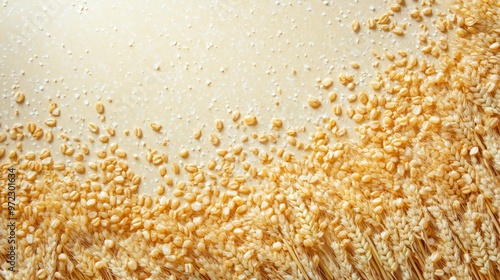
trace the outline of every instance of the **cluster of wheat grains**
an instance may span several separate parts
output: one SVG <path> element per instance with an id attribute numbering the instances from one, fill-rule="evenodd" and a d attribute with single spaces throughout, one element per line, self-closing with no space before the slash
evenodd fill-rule
<path id="1" fill-rule="evenodd" d="M 370 98 L 364 98 L 366 117 L 351 115 L 361 123 L 357 129 L 360 141 L 352 141 L 341 137 L 346 131 L 330 120 L 311 135 L 310 142 L 300 144 L 306 152 L 303 159 L 281 150 L 272 161 L 267 154 L 261 156 L 262 167 L 251 166 L 237 157 L 242 152 L 240 147 L 233 154 L 220 150 L 221 161 L 207 164 L 209 170 L 195 165 L 185 166 L 187 180 L 176 183 L 176 191 L 184 200 L 164 198 L 158 199 L 136 194 L 141 178 L 131 170 L 123 156 L 102 155 L 102 161 L 85 166 L 76 162 L 72 165 L 52 160 L 49 151 L 21 154 L 10 146 L 1 150 L 1 169 L 17 168 L 18 192 L 17 273 L 7 270 L 7 229 L 0 227 L 0 278 L 5 279 L 439 279 L 498 279 L 500 275 L 499 228 L 500 194 L 499 74 L 500 66 L 500 5 L 495 1 L 466 0 L 457 2 L 449 14 L 440 16 L 434 24 L 446 36 L 448 44 L 432 42 L 418 58 L 403 59 L 389 66 L 372 86 L 377 92 Z M 8 132 L 12 141 L 22 141 L 23 127 L 14 127 Z M 7 194 L 1 189 L 2 220 L 7 219 Z M 27 128 L 32 137 L 41 138 L 43 130 L 29 123 Z M 385 24 L 380 32 L 404 33 L 403 29 Z M 433 1 L 423 1 L 422 14 L 431 15 Z M 234 162 L 241 164 L 247 175 L 233 175 Z M 87 181 L 79 181 L 74 174 L 92 172 Z M 160 173 L 170 187 L 174 184 L 164 168 Z M 244 185 L 245 176 L 257 178 L 255 186 Z M 150 162 L 163 161 L 162 156 L 151 153 Z M 401 4 L 390 5 L 392 13 L 401 11 Z M 7 172 L 2 172 L 1 185 L 7 185 Z M 421 11 L 411 11 L 411 17 L 418 21 Z M 217 163 L 220 173 L 210 173 Z M 46 132 L 43 139 L 50 141 L 52 136 Z M 425 47 L 426 39 L 418 38 Z M 7 141 L 4 133 L 0 142 Z M 377 21 L 384 24 L 386 17 Z"/>

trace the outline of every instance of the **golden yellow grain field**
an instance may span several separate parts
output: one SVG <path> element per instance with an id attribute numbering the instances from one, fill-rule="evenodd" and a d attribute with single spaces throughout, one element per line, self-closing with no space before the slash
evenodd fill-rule
<path id="1" fill-rule="evenodd" d="M 58 119 L 64 112 L 54 103 L 50 109 L 51 116 L 40 125 L 33 120 L 10 124 L 8 131 L 0 131 L 0 146 L 2 225 L 0 229 L 0 279 L 500 279 L 500 76 L 500 1 L 464 0 L 449 4 L 449 14 L 433 14 L 433 1 L 420 1 L 418 9 L 408 11 L 402 1 L 391 1 L 386 13 L 365 23 L 355 21 L 348 25 L 354 37 L 365 28 L 383 34 L 392 33 L 407 41 L 406 24 L 390 21 L 394 14 L 405 13 L 417 26 L 422 17 L 430 17 L 445 40 L 427 40 L 425 25 L 419 37 L 420 51 L 417 56 L 395 49 L 381 55 L 389 62 L 370 83 L 371 92 L 352 91 L 350 98 L 359 105 L 341 106 L 335 103 L 338 93 L 332 91 L 326 101 L 311 96 L 303 100 L 308 110 L 323 110 L 327 117 L 306 141 L 298 139 L 296 130 L 287 128 L 283 120 L 276 118 L 268 125 L 257 116 L 236 112 L 227 118 L 205 120 L 212 131 L 194 131 L 194 139 L 207 139 L 218 157 L 205 163 L 176 163 L 161 151 L 149 150 L 144 158 L 165 179 L 156 189 L 157 197 L 137 193 L 145 180 L 128 165 L 135 157 L 119 145 L 113 135 L 126 133 L 138 139 L 160 135 L 167 125 L 154 122 L 120 131 L 91 123 L 84 130 L 107 148 L 93 151 L 83 141 L 75 148 L 63 144 L 56 148 L 69 160 L 62 161 L 52 158 L 56 150 L 44 149 L 34 153 L 21 144 L 28 138 L 47 144 L 60 135 Z M 288 149 L 278 145 L 267 152 L 236 145 L 229 147 L 219 132 L 224 131 L 230 122 L 248 128 L 247 138 L 254 138 L 264 145 L 286 142 Z M 8 196 L 9 174 L 15 174 L 16 190 L 15 210 L 16 224 L 16 273 L 9 271 L 9 205 Z M 356 84 L 356 78 L 340 72 L 318 84 L 325 91 L 337 84 L 350 93 Z M 346 128 L 335 122 L 337 115 L 345 115 L 357 123 L 355 141 L 345 137 Z M 12 106 L 23 106 L 31 92 L 18 92 L 12 95 Z M 104 116 L 112 114 L 103 103 L 96 103 L 95 113 Z M 277 139 L 274 134 L 264 132 L 267 125 L 287 136 Z M 189 162 L 191 150 L 171 151 Z M 250 153 L 258 156 L 259 164 L 245 160 Z M 98 160 L 88 161 L 88 155 L 95 155 Z"/>

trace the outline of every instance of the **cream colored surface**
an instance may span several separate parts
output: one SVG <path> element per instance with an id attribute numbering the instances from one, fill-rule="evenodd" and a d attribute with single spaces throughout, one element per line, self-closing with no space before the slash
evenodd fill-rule
<path id="1" fill-rule="evenodd" d="M 128 152 L 129 165 L 143 177 L 140 192 L 152 194 L 161 181 L 157 168 L 144 160 L 148 147 L 169 156 L 168 173 L 173 162 L 196 162 L 202 165 L 211 157 L 215 157 L 215 148 L 209 141 L 209 134 L 216 131 L 214 120 L 220 119 L 224 122 L 220 147 L 229 148 L 237 144 L 269 150 L 272 143 L 262 144 L 252 138 L 246 143 L 241 143 L 241 136 L 254 132 L 272 132 L 270 123 L 273 117 L 282 118 L 284 129 L 275 133 L 278 138 L 277 147 L 286 145 L 284 138 L 286 128 L 306 128 L 299 138 L 306 139 L 316 126 L 324 126 L 320 117 L 333 114 L 328 95 L 330 91 L 338 91 L 337 105 L 348 106 L 347 95 L 365 90 L 370 96 L 369 84 L 383 68 L 384 58 L 376 69 L 374 52 L 382 56 L 385 51 L 403 50 L 402 40 L 392 33 L 372 34 L 366 25 L 366 19 L 380 16 L 386 1 L 161 1 L 4 1 L 0 13 L 0 27 L 2 56 L 0 60 L 2 107 L 0 114 L 1 129 L 5 131 L 17 123 L 24 124 L 35 115 L 41 125 L 50 116 L 48 110 L 50 102 L 56 102 L 62 112 L 53 131 L 57 139 L 51 145 L 41 141 L 32 141 L 22 149 L 37 151 L 49 147 L 56 158 L 59 145 L 64 142 L 76 149 L 79 143 L 87 143 L 92 151 L 106 147 L 86 128 L 90 122 L 99 124 L 101 133 L 108 127 L 115 127 L 116 135 L 109 140 Z M 258 126 L 247 128 L 230 120 L 233 111 L 240 111 L 242 115 L 255 114 L 258 118 Z M 339 83 L 337 76 L 343 73 L 355 74 L 356 88 L 352 92 Z M 338 118 L 338 123 L 349 128 L 349 137 L 355 139 L 354 123 L 343 115 Z M 14 94 L 19 91 L 26 93 L 26 101 L 20 108 L 14 103 Z M 105 104 L 105 120 L 101 120 L 93 105 L 99 100 Z M 311 108 L 306 101 L 310 95 L 316 97 L 323 103 L 318 109 Z M 320 81 L 328 76 L 335 81 L 329 90 L 322 89 Z M 134 127 L 142 127 L 145 136 L 138 140 L 133 134 Z M 350 25 L 358 19 L 362 27 L 356 36 Z M 409 25 L 405 36 L 416 36 L 418 27 Z M 154 121 L 164 126 L 158 134 L 149 125 Z M 61 133 L 81 138 L 67 141 L 60 138 Z M 190 155 L 183 160 L 177 153 L 186 148 Z M 201 140 L 195 140 L 192 135 L 199 128 L 202 132 Z M 354 61 L 361 67 L 355 70 L 349 65 Z M 410 50 L 418 52 L 418 46 L 405 46 Z M 402 21 L 408 15 L 396 14 Z M 131 130 L 127 137 L 123 130 Z"/>

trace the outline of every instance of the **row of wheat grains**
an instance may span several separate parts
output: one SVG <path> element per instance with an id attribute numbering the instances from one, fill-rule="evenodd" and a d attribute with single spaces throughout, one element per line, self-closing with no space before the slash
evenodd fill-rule
<path id="1" fill-rule="evenodd" d="M 163 198 L 156 202 L 150 197 L 137 194 L 139 179 L 120 156 L 109 156 L 90 169 L 99 174 L 84 182 L 79 181 L 76 175 L 88 170 L 80 164 L 69 166 L 52 160 L 49 152 L 19 155 L 13 150 L 2 150 L 1 168 L 17 167 L 19 187 L 18 273 L 13 274 L 6 269 L 7 230 L 0 228 L 1 279 L 336 279 L 497 279 L 500 275 L 499 232 L 500 190 L 499 81 L 500 7 L 496 1 L 460 1 L 448 16 L 449 50 L 431 54 L 438 60 L 422 60 L 417 67 L 391 66 L 384 76 L 384 84 L 398 89 L 391 99 L 371 99 L 372 106 L 383 109 L 381 120 L 359 125 L 359 143 L 335 136 L 336 127 L 319 128 L 312 134 L 305 160 L 288 155 L 265 164 L 256 174 L 261 183 L 253 187 L 239 190 L 241 178 L 230 178 L 225 186 L 236 186 L 233 192 L 221 192 L 217 186 L 204 185 L 204 178 L 212 175 L 207 171 L 191 165 L 184 186 L 186 203 Z M 217 162 L 231 172 L 230 159 Z M 4 210 L 7 197 L 2 189 L 1 203 Z M 2 186 L 6 183 L 6 172 L 2 172 Z M 2 218 L 8 217 L 6 211 L 2 210 Z M 423 1 L 431 7 L 432 1 Z"/>

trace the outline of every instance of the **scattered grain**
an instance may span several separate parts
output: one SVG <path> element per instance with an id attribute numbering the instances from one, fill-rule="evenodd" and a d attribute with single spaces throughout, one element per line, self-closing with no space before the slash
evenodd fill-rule
<path id="1" fill-rule="evenodd" d="M 351 26 L 352 30 L 357 33 L 358 31 L 359 33 L 360 28 L 360 24 L 358 20 L 354 20 L 353 22 L 352 20 Z"/>
<path id="2" fill-rule="evenodd" d="M 310 96 L 308 98 L 308 102 L 309 106 L 315 109 L 319 108 L 321 106 L 321 102 L 318 98 Z"/>
<path id="3" fill-rule="evenodd" d="M 14 97 L 16 102 L 16 103 L 20 104 L 24 103 L 25 99 L 25 96 L 23 92 L 17 92 Z"/>
<path id="4" fill-rule="evenodd" d="M 325 78 L 324 80 L 323 78 L 322 84 L 321 84 L 324 89 L 326 89 L 330 88 L 333 84 L 333 80 L 330 78 Z"/>
<path id="5" fill-rule="evenodd" d="M 96 102 L 95 107 L 96 110 L 98 114 L 103 114 L 105 110 L 104 104 L 101 102 Z"/>
<path id="6" fill-rule="evenodd" d="M 154 122 L 153 121 L 150 125 L 151 129 L 156 132 L 160 132 L 162 128 L 162 125 L 158 123 Z M 139 139 L 141 137 L 139 137 L 136 135 Z"/>
<path id="7" fill-rule="evenodd" d="M 254 115 L 248 115 L 244 117 L 244 122 L 249 126 L 253 126 L 257 124 L 257 117 Z"/>

